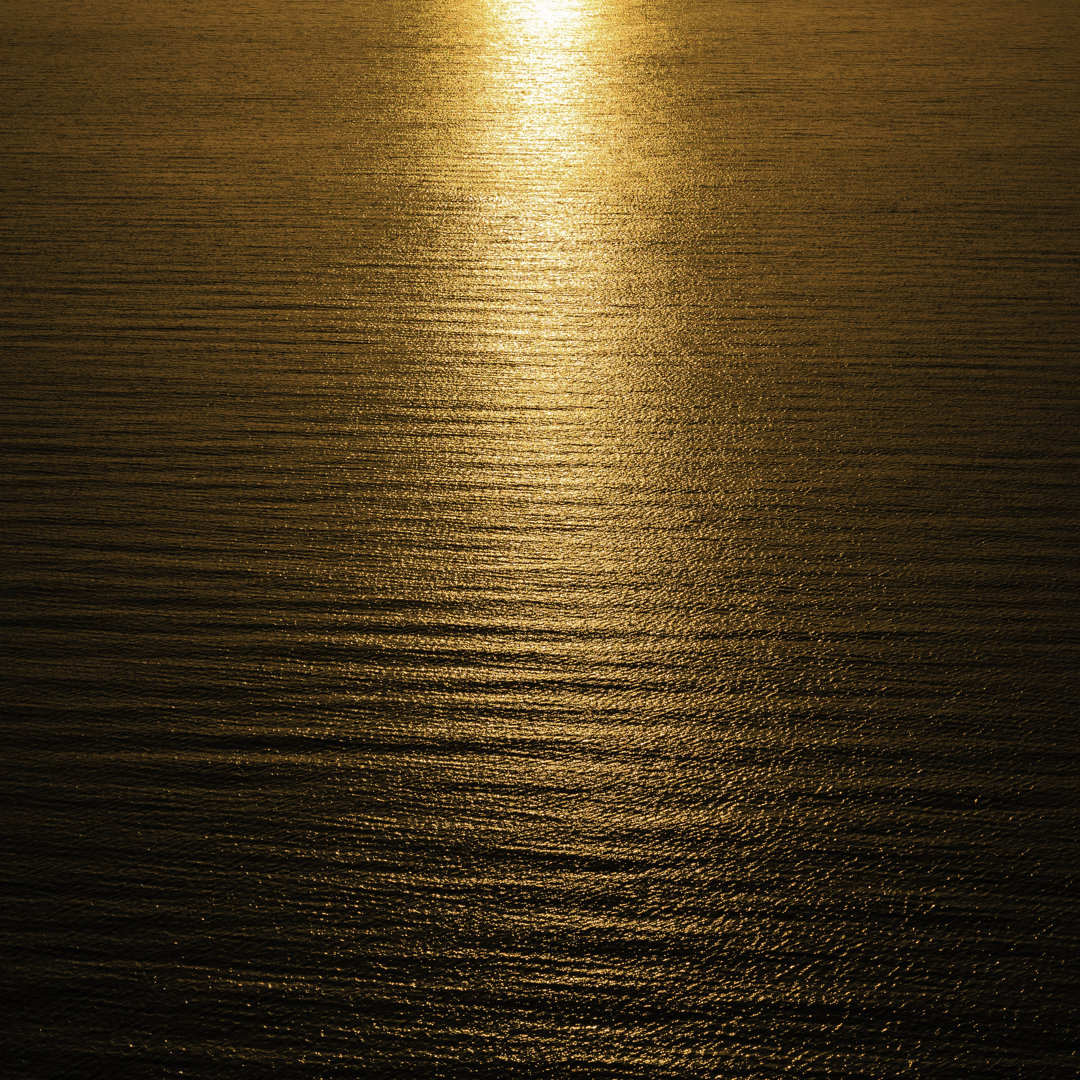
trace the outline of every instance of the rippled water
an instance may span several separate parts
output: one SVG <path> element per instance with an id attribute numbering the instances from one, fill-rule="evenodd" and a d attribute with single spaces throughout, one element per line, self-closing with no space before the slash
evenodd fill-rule
<path id="1" fill-rule="evenodd" d="M 11 1076 L 1063 1078 L 1075 1076 L 1077 917 L 1077 293 L 1080 40 L 1075 6 L 1056 0 L 681 2 L 677 0 L 386 0 L 178 5 L 7 1 L 0 70 L 4 507 L 4 1019 Z"/>

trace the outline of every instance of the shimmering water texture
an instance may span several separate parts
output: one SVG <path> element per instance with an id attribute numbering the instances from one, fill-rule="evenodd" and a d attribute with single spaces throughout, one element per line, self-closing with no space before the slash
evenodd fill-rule
<path id="1" fill-rule="evenodd" d="M 1077 497 L 1078 8 L 1069 0 L 715 0 L 396 0 L 197 3 L 7 0 L 0 15 L 0 256 L 4 474 L 3 981 L 4 1074 L 17 1077 L 728 1078 L 1070 1079 L 1078 1074 Z"/>

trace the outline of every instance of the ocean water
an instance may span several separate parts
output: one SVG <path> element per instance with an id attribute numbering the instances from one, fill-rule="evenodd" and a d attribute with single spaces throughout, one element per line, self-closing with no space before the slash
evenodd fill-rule
<path id="1" fill-rule="evenodd" d="M 1076 1076 L 1080 1004 L 1077 480 L 1080 12 L 1065 0 L 558 0 L 8 1 L 0 17 L 0 339 L 4 369 L 2 842 L 4 1074 L 14 1077 L 426 1077 L 1063 1079 Z"/>

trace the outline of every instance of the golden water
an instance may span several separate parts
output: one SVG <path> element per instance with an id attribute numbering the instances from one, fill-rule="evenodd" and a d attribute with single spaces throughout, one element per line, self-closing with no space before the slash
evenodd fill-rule
<path id="1" fill-rule="evenodd" d="M 0 77 L 4 503 L 5 1006 L 13 1076 L 600 1077 L 1068 1077 L 1073 1059 L 1076 960 L 1076 495 L 1077 18 L 1069 3 L 509 0 L 141 5 L 8 2 Z"/>

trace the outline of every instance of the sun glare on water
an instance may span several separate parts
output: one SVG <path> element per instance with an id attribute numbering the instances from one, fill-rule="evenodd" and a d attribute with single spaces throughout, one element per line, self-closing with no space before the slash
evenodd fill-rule
<path id="1" fill-rule="evenodd" d="M 574 19 L 579 14 L 576 0 L 523 0 L 514 5 L 521 20 L 531 27 L 550 31 Z"/>

